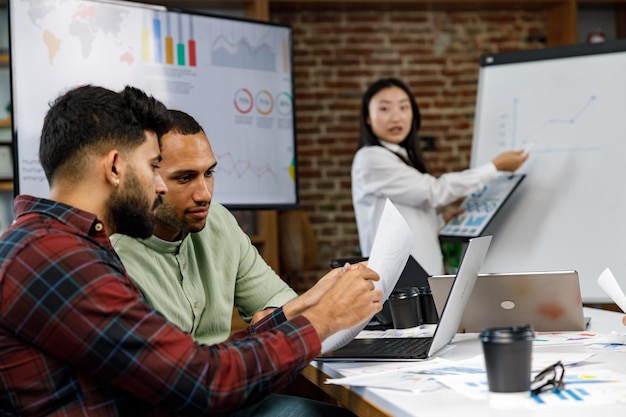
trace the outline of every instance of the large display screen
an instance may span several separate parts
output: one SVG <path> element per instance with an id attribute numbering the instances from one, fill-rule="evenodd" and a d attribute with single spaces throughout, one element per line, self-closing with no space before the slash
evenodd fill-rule
<path id="1" fill-rule="evenodd" d="M 51 101 L 71 87 L 89 83 L 117 90 L 129 85 L 137 86 L 169 106 L 190 113 L 203 127 L 212 144 L 217 160 L 214 199 L 231 208 L 286 208 L 298 205 L 292 57 L 292 31 L 288 26 L 165 8 L 138 3 L 97 0 L 9 0 L 10 25 L 11 85 L 13 111 L 14 141 L 17 152 L 15 185 L 18 193 L 47 197 L 49 188 L 38 159 L 39 138 L 44 116 Z"/>

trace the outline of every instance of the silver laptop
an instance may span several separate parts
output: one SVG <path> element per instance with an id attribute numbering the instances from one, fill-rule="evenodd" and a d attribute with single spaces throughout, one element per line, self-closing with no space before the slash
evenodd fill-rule
<path id="1" fill-rule="evenodd" d="M 343 347 L 318 357 L 317 359 L 323 361 L 370 361 L 383 360 L 387 361 L 428 359 L 449 343 L 457 333 L 464 309 L 471 293 L 491 241 L 491 236 L 470 239 L 455 279 L 441 313 L 439 322 L 432 337 L 355 339 Z"/>
<path id="2" fill-rule="evenodd" d="M 544 272 L 502 273 L 480 274 L 467 303 L 463 317 L 460 323 L 459 331 L 478 332 L 485 328 L 517 325 L 532 324 L 534 331 L 577 331 L 584 330 L 588 321 L 584 318 L 578 273 L 574 271 L 552 271 Z M 454 275 L 442 275 L 429 277 L 429 282 L 437 310 L 442 310 L 454 281 Z"/>

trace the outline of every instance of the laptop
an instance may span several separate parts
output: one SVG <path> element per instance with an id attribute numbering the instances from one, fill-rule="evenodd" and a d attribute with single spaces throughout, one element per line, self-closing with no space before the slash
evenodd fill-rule
<path id="1" fill-rule="evenodd" d="M 429 275 L 410 254 L 407 262 L 399 277 L 394 289 L 410 287 L 427 287 Z M 382 329 L 393 328 L 391 312 L 388 301 L 383 304 L 383 309 L 373 317 L 366 327 L 367 330 L 378 330 Z M 331 259 L 330 264 L 331 268 L 341 267 L 347 262 L 351 264 L 368 260 L 367 256 L 358 258 L 341 258 Z"/>
<path id="2" fill-rule="evenodd" d="M 484 328 L 531 324 L 534 330 L 541 332 L 564 331 L 580 331 L 586 328 L 588 321 L 583 315 L 583 307 L 580 290 L 578 273 L 574 271 L 552 271 L 544 272 L 500 273 L 480 274 L 467 303 L 463 317 L 460 323 L 459 331 L 470 332 L 479 332 Z M 450 275 L 430 276 L 429 282 L 437 310 L 443 309 L 454 281 L 454 276 Z"/>
<path id="3" fill-rule="evenodd" d="M 455 279 L 444 306 L 440 314 L 440 319 L 432 337 L 355 339 L 343 347 L 318 357 L 317 360 L 324 361 L 375 361 L 379 360 L 390 361 L 422 360 L 430 358 L 440 350 L 451 342 L 459 327 L 465 306 L 471 293 L 491 241 L 491 236 L 470 239 Z"/>

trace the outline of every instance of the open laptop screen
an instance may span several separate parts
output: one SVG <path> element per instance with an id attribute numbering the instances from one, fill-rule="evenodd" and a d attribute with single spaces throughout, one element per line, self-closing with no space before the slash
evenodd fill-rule
<path id="1" fill-rule="evenodd" d="M 460 326 L 461 331 L 480 332 L 483 328 L 531 324 L 535 331 L 579 331 L 585 329 L 585 321 L 577 271 L 550 271 L 543 272 L 497 273 L 479 275 L 465 310 Z M 442 309 L 455 277 L 451 275 L 429 276 L 429 282 L 438 311 Z"/>

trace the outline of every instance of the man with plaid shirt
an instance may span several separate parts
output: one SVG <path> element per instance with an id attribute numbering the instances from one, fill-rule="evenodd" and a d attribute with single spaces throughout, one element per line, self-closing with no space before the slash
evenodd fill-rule
<path id="1" fill-rule="evenodd" d="M 344 410 L 321 403 L 290 401 L 289 397 L 267 395 L 291 381 L 320 352 L 321 341 L 335 332 L 361 323 L 380 310 L 381 292 L 374 290 L 372 281 L 379 277 L 363 266 L 339 271 L 328 278 L 317 303 L 301 311 L 277 310 L 228 342 L 207 346 L 194 343 L 191 337 L 148 306 L 128 277 L 107 236 L 118 231 L 137 237 L 148 237 L 153 229 L 152 214 L 167 189 L 158 172 L 160 157 L 158 138 L 170 127 L 165 106 L 131 86 L 119 93 L 89 85 L 69 90 L 52 104 L 43 123 L 39 157 L 51 189 L 49 199 L 21 195 L 15 201 L 16 221 L 0 240 L 0 415 L 41 416 L 275 415 L 288 409 L 301 416 L 319 413 L 340 415 Z"/>

